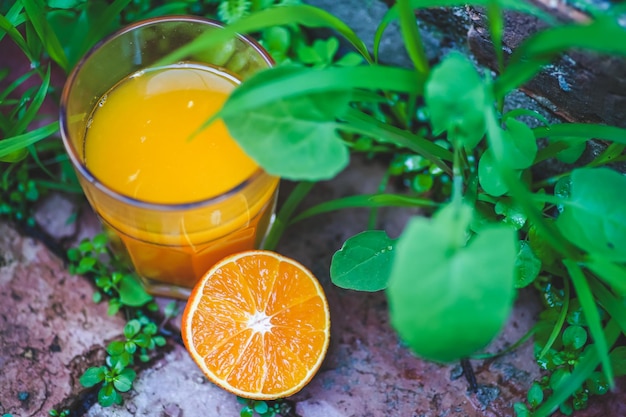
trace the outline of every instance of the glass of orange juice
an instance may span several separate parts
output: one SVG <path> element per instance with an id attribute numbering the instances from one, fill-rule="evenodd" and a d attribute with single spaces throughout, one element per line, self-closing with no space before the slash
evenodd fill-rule
<path id="1" fill-rule="evenodd" d="M 171 65 L 156 67 L 152 65 L 172 51 L 208 31 L 222 29 L 218 23 L 197 17 L 173 16 L 142 21 L 119 31 L 95 46 L 78 64 L 69 77 L 62 93 L 60 118 L 63 141 L 87 198 L 112 240 L 112 247 L 129 260 L 149 293 L 186 299 L 197 280 L 215 263 L 228 254 L 259 247 L 273 218 L 279 179 L 263 171 L 236 143 L 220 119 L 203 129 L 204 122 L 221 107 L 230 93 L 243 79 L 257 71 L 272 65 L 271 57 L 252 39 L 240 36 Z"/>

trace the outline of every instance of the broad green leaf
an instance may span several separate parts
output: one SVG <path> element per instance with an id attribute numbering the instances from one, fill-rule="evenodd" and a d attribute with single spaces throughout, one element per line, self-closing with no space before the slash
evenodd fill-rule
<path id="1" fill-rule="evenodd" d="M 494 156 L 488 148 L 482 155 L 479 161 L 478 168 L 478 176 L 480 185 L 487 194 L 497 197 L 506 193 L 508 189 L 507 186 L 502 179 L 494 160 Z"/>
<path id="2" fill-rule="evenodd" d="M 392 325 L 415 353 L 427 359 L 442 362 L 450 362 L 469 355 L 484 347 L 497 335 L 510 314 L 514 295 L 515 270 L 514 265 L 517 252 L 515 231 L 508 226 L 500 225 L 482 228 L 480 233 L 467 240 L 472 211 L 469 206 L 452 204 L 444 208 L 431 219 L 417 217 L 411 220 L 398 241 L 387 292 Z"/>
<path id="3" fill-rule="evenodd" d="M 451 53 L 437 66 L 432 70 L 425 87 L 424 97 L 429 112 L 434 133 L 439 134 L 447 130 L 450 139 L 459 141 L 468 149 L 473 149 L 480 141 L 485 133 L 484 112 L 483 108 L 486 101 L 485 86 L 471 61 L 460 53 Z"/>
<path id="4" fill-rule="evenodd" d="M 515 262 L 516 277 L 515 282 L 515 288 L 522 288 L 531 284 L 539 274 L 541 270 L 541 262 L 534 254 L 528 242 L 524 241 L 520 241 L 519 248 Z"/>
<path id="5" fill-rule="evenodd" d="M 393 259 L 395 240 L 388 237 L 384 230 L 368 230 L 360 233 L 346 240 L 342 248 L 333 255 L 330 270 L 330 275 L 333 283 L 342 288 L 373 292 L 386 288 Z"/>
<path id="6" fill-rule="evenodd" d="M 583 168 L 572 171 L 570 197 L 557 221 L 557 225 L 562 234 L 579 247 L 590 253 L 596 253 L 607 259 L 620 262 L 626 262 L 626 195 L 623 191 L 626 187 L 626 176 L 607 168 Z"/>
<path id="7" fill-rule="evenodd" d="M 103 366 L 99 367 L 91 367 L 86 370 L 82 375 L 79 380 L 82 386 L 88 388 L 93 386 L 101 382 L 105 379 L 106 371 L 106 367 Z"/>
<path id="8" fill-rule="evenodd" d="M 346 167 L 349 161 L 349 150 L 337 132 L 338 124 L 336 120 L 348 107 L 350 100 L 350 94 L 341 92 L 335 93 L 325 93 L 294 97 L 269 104 L 250 112 L 231 113 L 223 118 L 230 132 L 244 150 L 249 155 L 270 174 L 293 180 L 319 180 L 330 179 Z"/>
<path id="9" fill-rule="evenodd" d="M 120 282 L 119 286 L 120 302 L 125 305 L 136 307 L 142 306 L 153 299 L 151 295 L 148 294 L 139 282 L 137 278 L 130 274 L 126 274 Z"/>
<path id="10" fill-rule="evenodd" d="M 537 154 L 537 143 L 534 135 L 531 129 L 524 123 L 511 118 L 506 121 L 507 128 L 504 132 L 504 159 L 502 162 L 511 168 L 516 169 L 524 169 L 530 167 L 533 163 Z"/>

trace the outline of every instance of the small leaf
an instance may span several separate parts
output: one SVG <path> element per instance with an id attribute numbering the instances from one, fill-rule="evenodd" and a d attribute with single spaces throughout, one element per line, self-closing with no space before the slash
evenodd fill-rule
<path id="1" fill-rule="evenodd" d="M 120 374 L 116 376 L 113 382 L 114 386 L 118 391 L 123 392 L 127 392 L 132 388 L 132 384 L 136 377 L 136 372 L 129 368 L 125 368 Z"/>
<path id="2" fill-rule="evenodd" d="M 618 346 L 610 352 L 609 357 L 616 377 L 626 375 L 626 346 Z"/>
<path id="3" fill-rule="evenodd" d="M 107 383 L 98 391 L 98 403 L 103 407 L 108 407 L 119 402 L 121 398 L 118 393 L 115 389 L 112 383 Z"/>
<path id="4" fill-rule="evenodd" d="M 124 334 L 127 339 L 131 339 L 140 332 L 141 328 L 141 324 L 138 320 L 134 319 L 135 320 L 131 320 L 125 325 L 124 330 Z"/>
<path id="5" fill-rule="evenodd" d="M 596 253 L 611 261 L 626 262 L 626 192 L 626 176 L 607 168 L 584 168 L 574 170 L 571 175 L 571 196 L 557 220 L 557 225 L 561 232 L 576 245 L 590 253 Z"/>
<path id="6" fill-rule="evenodd" d="M 348 239 L 340 250 L 333 255 L 330 271 L 331 278 L 334 284 L 340 287 L 362 291 L 377 291 L 386 288 L 393 259 L 395 240 L 389 238 L 385 232 L 371 230 L 362 232 Z"/>
<path id="7" fill-rule="evenodd" d="M 517 288 L 522 288 L 527 286 L 533 282 L 540 273 L 542 264 L 540 260 L 534 254 L 528 242 L 524 241 L 520 241 L 519 250 L 516 257 L 515 266 L 516 273 L 515 286 Z"/>
<path id="8" fill-rule="evenodd" d="M 585 329 L 579 326 L 568 326 L 563 333 L 562 339 L 565 346 L 575 350 L 583 347 L 587 341 L 587 333 Z"/>
<path id="9" fill-rule="evenodd" d="M 586 386 L 590 393 L 596 395 L 601 395 L 605 394 L 609 391 L 610 387 L 606 379 L 605 375 L 601 372 L 596 371 L 591 374 L 586 381 Z M 617 376 L 617 373 L 614 374 Z"/>
<path id="10" fill-rule="evenodd" d="M 125 343 L 121 341 L 116 340 L 109 343 L 107 347 L 107 353 L 112 356 L 117 356 L 122 354 L 125 350 Z"/>
<path id="11" fill-rule="evenodd" d="M 95 265 L 97 261 L 95 258 L 89 257 L 85 257 L 80 260 L 77 269 L 78 274 L 83 274 L 92 270 L 92 269 Z"/>
<path id="12" fill-rule="evenodd" d="M 532 408 L 535 408 L 543 402 L 544 395 L 541 386 L 537 383 L 533 383 L 529 390 L 528 389 L 527 398 L 528 402 Z"/>
<path id="13" fill-rule="evenodd" d="M 521 207 L 509 198 L 502 198 L 498 200 L 495 206 L 495 212 L 500 215 L 504 215 L 504 222 L 512 226 L 518 230 L 522 228 L 526 224 L 527 217 L 522 207 Z"/>
<path id="14" fill-rule="evenodd" d="M 92 367 L 87 369 L 80 378 L 79 380 L 82 385 L 87 388 L 91 387 L 101 382 L 105 379 L 106 373 L 106 367 L 102 366 L 103 367 Z"/>
<path id="15" fill-rule="evenodd" d="M 433 219 L 415 218 L 409 222 L 398 242 L 387 291 L 392 325 L 415 353 L 427 359 L 442 362 L 447 362 L 466 357 L 487 345 L 502 328 L 511 311 L 514 293 L 514 264 L 517 253 L 515 231 L 508 226 L 485 226 L 467 242 L 468 228 L 473 212 L 469 206 L 452 204 L 439 211 Z"/>
<path id="16" fill-rule="evenodd" d="M 432 71 L 426 85 L 424 96 L 428 110 L 430 114 L 434 133 L 439 134 L 447 130 L 452 139 L 457 139 L 468 149 L 474 149 L 485 133 L 485 125 L 483 111 L 486 100 L 485 85 L 479 75 L 471 61 L 460 53 L 451 53 L 437 66 Z"/>
<path id="17" fill-rule="evenodd" d="M 262 414 L 267 412 L 269 408 L 266 402 L 264 401 L 255 401 L 254 405 L 254 409 L 256 413 Z"/>
<path id="18" fill-rule="evenodd" d="M 154 298 L 145 291 L 144 287 L 139 282 L 137 278 L 130 274 L 126 274 L 120 282 L 119 287 L 120 302 L 125 305 L 136 307 L 142 306 L 150 301 Z"/>

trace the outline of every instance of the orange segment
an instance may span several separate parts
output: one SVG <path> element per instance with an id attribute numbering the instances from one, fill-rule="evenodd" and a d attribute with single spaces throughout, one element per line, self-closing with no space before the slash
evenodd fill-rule
<path id="1" fill-rule="evenodd" d="M 183 315 L 181 332 L 184 343 L 191 356 L 210 381 L 239 396 L 260 400 L 282 398 L 296 393 L 307 384 L 320 367 L 328 348 L 330 336 L 330 318 L 328 304 L 322 288 L 311 272 L 296 261 L 273 252 L 256 250 L 236 254 L 225 258 L 212 267 L 198 283 L 192 292 Z"/>

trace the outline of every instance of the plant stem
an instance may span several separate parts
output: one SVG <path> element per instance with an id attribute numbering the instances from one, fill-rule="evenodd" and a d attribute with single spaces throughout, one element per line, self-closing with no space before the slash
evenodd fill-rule
<path id="1" fill-rule="evenodd" d="M 301 181 L 294 188 L 278 213 L 272 226 L 263 244 L 263 249 L 270 250 L 274 250 L 288 225 L 294 212 L 303 199 L 306 197 L 316 182 Z"/>

